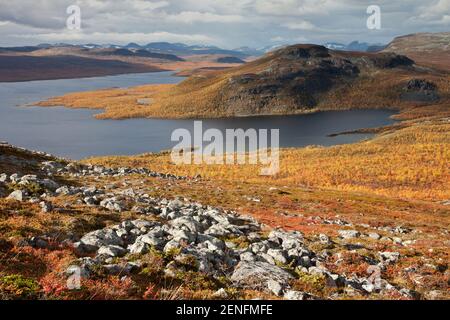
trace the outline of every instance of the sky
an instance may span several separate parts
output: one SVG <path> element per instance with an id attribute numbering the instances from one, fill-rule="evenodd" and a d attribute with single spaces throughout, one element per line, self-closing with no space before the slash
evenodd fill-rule
<path id="1" fill-rule="evenodd" d="M 257 48 L 297 43 L 318 43 L 335 42 L 348 43 L 355 40 L 373 43 L 387 43 L 397 36 L 419 32 L 435 32 L 450 31 L 450 0 L 244 0 L 0 0 L 0 46 L 15 46 L 62 42 L 76 44 L 92 43 L 107 44 L 126 44 L 132 42 L 143 44 L 156 41 L 179 42 L 190 44 L 214 45 L 229 49 L 245 46 Z M 371 5 L 378 5 L 380 10 L 381 29 L 368 29 L 367 24 L 368 17 L 367 8 Z M 81 14 L 81 29 L 67 28 L 67 21 L 70 16 L 67 12 L 67 8 L 72 5 L 79 6 Z"/>

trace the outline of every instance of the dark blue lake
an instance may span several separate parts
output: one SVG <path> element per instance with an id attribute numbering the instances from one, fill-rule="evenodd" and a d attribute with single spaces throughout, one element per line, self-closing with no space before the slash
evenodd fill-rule
<path id="1" fill-rule="evenodd" d="M 182 78 L 172 76 L 171 72 L 137 74 L 77 79 L 40 81 L 12 83 L 0 83 L 0 139 L 16 145 L 74 159 L 104 155 L 127 155 L 161 151 L 172 148 L 176 143 L 171 141 L 171 135 L 174 130 L 180 128 L 193 129 L 193 120 L 166 120 L 144 119 L 118 120 L 97 120 L 92 117 L 98 110 L 55 108 L 23 107 L 23 105 L 72 92 L 83 91 L 114 87 L 128 87 L 137 85 L 157 83 L 178 83 Z M 333 111 L 297 116 L 278 116 L 204 120 L 203 129 L 216 128 L 221 130 L 237 128 L 248 129 L 280 129 L 280 147 L 300 147 L 310 145 L 322 145 L 327 146 L 351 143 L 371 137 L 371 134 L 358 134 L 328 137 L 329 134 L 345 131 L 388 125 L 394 122 L 390 117 L 395 112 L 386 110 L 354 110 L 350 111 Z"/>

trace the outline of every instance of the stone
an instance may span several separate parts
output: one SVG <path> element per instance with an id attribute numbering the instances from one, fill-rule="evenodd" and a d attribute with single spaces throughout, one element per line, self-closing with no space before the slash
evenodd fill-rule
<path id="1" fill-rule="evenodd" d="M 69 195 L 71 194 L 70 190 L 68 186 L 63 186 L 55 190 L 55 193 L 58 195 Z"/>
<path id="2" fill-rule="evenodd" d="M 159 225 L 160 224 L 156 222 L 152 222 L 144 220 L 133 220 L 135 221 L 131 221 L 131 223 L 135 228 L 140 229 L 145 228 L 149 228 L 149 229 Z"/>
<path id="3" fill-rule="evenodd" d="M 15 173 L 11 175 L 10 176 L 9 178 L 12 183 L 19 183 L 20 181 L 20 176 L 16 173 Z"/>
<path id="4" fill-rule="evenodd" d="M 283 264 L 288 264 L 288 260 L 285 251 L 284 251 L 280 249 L 269 249 L 267 252 L 268 255 L 272 257 L 275 261 L 280 263 Z"/>
<path id="5" fill-rule="evenodd" d="M 111 245 L 107 246 L 104 246 L 100 247 L 97 253 L 99 255 L 105 255 L 113 257 L 122 257 L 127 254 L 127 250 L 119 246 Z"/>
<path id="6" fill-rule="evenodd" d="M 150 246 L 144 242 L 138 241 L 128 247 L 129 252 L 132 254 L 145 254 L 149 252 L 150 248 Z"/>
<path id="7" fill-rule="evenodd" d="M 241 254 L 240 255 L 240 260 L 243 261 L 249 261 L 247 262 L 255 261 L 257 260 L 257 256 L 250 252 L 245 252 Z"/>
<path id="8" fill-rule="evenodd" d="M 202 225 L 191 217 L 189 216 L 184 216 L 182 217 L 181 217 L 171 221 L 170 224 L 173 228 L 177 228 L 183 230 L 185 230 L 198 233 L 202 231 Z"/>
<path id="9" fill-rule="evenodd" d="M 168 232 L 172 235 L 174 241 L 180 242 L 180 241 L 184 240 L 188 243 L 192 243 L 196 241 L 196 234 L 192 232 L 184 230 L 172 229 Z"/>
<path id="10" fill-rule="evenodd" d="M 307 300 L 308 294 L 305 294 L 307 293 L 297 291 L 289 290 L 284 295 L 284 297 L 286 300 L 299 301 Z"/>
<path id="11" fill-rule="evenodd" d="M 360 237 L 360 233 L 358 231 L 354 230 L 339 230 L 338 232 L 341 238 L 345 239 L 349 239 L 356 238 Z"/>
<path id="12" fill-rule="evenodd" d="M 183 205 L 183 202 L 177 199 L 176 200 L 170 201 L 167 206 L 168 208 L 172 210 L 176 210 L 180 209 Z"/>
<path id="13" fill-rule="evenodd" d="M 379 255 L 382 262 L 386 264 L 392 264 L 396 263 L 399 259 L 400 257 L 400 253 L 396 252 L 379 252 Z"/>
<path id="14" fill-rule="evenodd" d="M 14 191 L 6 198 L 12 200 L 20 201 L 20 202 L 24 200 L 25 196 L 25 192 L 21 190 L 18 190 Z"/>
<path id="15" fill-rule="evenodd" d="M 163 251 L 166 253 L 167 253 L 172 250 L 175 249 L 181 248 L 182 245 L 178 241 L 174 240 L 170 240 L 164 247 Z"/>
<path id="16" fill-rule="evenodd" d="M 280 283 L 280 285 L 285 286 L 293 277 L 290 273 L 278 267 L 265 262 L 256 261 L 252 262 L 248 261 L 241 261 L 235 269 L 231 277 L 231 281 L 236 285 L 243 288 L 258 290 L 267 290 L 267 283 L 272 280 Z"/>
<path id="17" fill-rule="evenodd" d="M 283 286 L 280 282 L 274 280 L 270 280 L 267 282 L 267 286 L 270 291 L 271 292 L 275 295 L 277 296 L 281 296 L 283 292 L 284 287 Z"/>
<path id="18" fill-rule="evenodd" d="M 41 212 L 46 213 L 48 213 L 52 211 L 53 210 L 53 206 L 50 202 L 42 201 L 41 203 L 40 201 Z"/>
<path id="19" fill-rule="evenodd" d="M 125 208 L 124 204 L 120 201 L 114 197 L 112 198 L 106 199 L 101 201 L 100 204 L 100 206 L 105 208 L 110 211 L 122 212 Z"/>
<path id="20" fill-rule="evenodd" d="M 136 241 L 137 242 L 142 242 L 150 246 L 157 248 L 163 248 L 167 241 L 162 238 L 158 237 L 154 234 L 152 233 L 148 233 L 150 234 L 143 235 L 137 238 Z"/>
<path id="21" fill-rule="evenodd" d="M 60 186 L 56 182 L 50 179 L 44 179 L 40 181 L 39 180 L 39 184 L 43 187 L 48 190 L 55 191 Z"/>
<path id="22" fill-rule="evenodd" d="M 381 235 L 380 235 L 377 233 L 369 233 L 368 237 L 375 240 L 379 240 L 381 239 Z"/>
<path id="23" fill-rule="evenodd" d="M 272 265 L 276 265 L 276 260 L 271 256 L 266 253 L 261 253 L 257 255 L 257 260 L 262 261 L 264 261 Z"/>
<path id="24" fill-rule="evenodd" d="M 83 200 L 85 204 L 87 204 L 89 206 L 96 206 L 98 202 L 99 201 L 95 198 L 97 197 L 85 197 Z"/>
<path id="25" fill-rule="evenodd" d="M 229 297 L 229 296 L 225 289 L 223 288 L 222 288 L 218 290 L 214 293 L 213 293 L 212 297 L 218 299 L 228 299 Z"/>
<path id="26" fill-rule="evenodd" d="M 321 243 L 326 245 L 331 243 L 330 239 L 327 235 L 323 234 L 320 234 L 319 237 L 320 244 Z"/>
<path id="27" fill-rule="evenodd" d="M 8 175 L 4 173 L 2 174 L 0 174 L 0 182 L 3 183 L 7 182 L 8 178 Z"/>
<path id="28" fill-rule="evenodd" d="M 102 230 L 98 230 L 87 234 L 81 238 L 80 242 L 83 244 L 92 248 L 99 248 L 103 246 L 112 245 L 116 245 L 121 246 L 124 244 L 122 239 L 118 236 L 114 230 L 108 229 L 104 229 Z"/>

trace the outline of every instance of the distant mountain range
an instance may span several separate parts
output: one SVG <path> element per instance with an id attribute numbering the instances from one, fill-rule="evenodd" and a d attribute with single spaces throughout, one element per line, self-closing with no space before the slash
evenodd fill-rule
<path id="1" fill-rule="evenodd" d="M 331 42 L 325 43 L 324 46 L 328 48 L 328 49 L 342 51 L 349 51 L 370 52 L 376 52 L 381 51 L 386 48 L 386 45 L 380 44 L 371 44 L 364 42 L 354 41 L 346 45 L 341 43 Z"/>
<path id="2" fill-rule="evenodd" d="M 34 46 L 12 47 L 0 48 L 0 52 L 19 52 L 23 53 L 32 52 L 43 49 L 60 48 L 79 48 L 89 50 L 115 49 L 118 55 L 158 58 L 162 59 L 178 61 L 180 56 L 205 55 L 221 55 L 235 57 L 240 59 L 244 59 L 253 56 L 260 56 L 277 49 L 283 47 L 283 45 L 275 45 L 259 48 L 241 47 L 230 50 L 220 48 L 215 46 L 197 45 L 187 45 L 182 43 L 154 42 L 145 45 L 141 45 L 136 43 L 130 43 L 126 45 L 108 44 L 103 45 L 99 44 L 91 43 L 80 45 L 76 45 L 65 43 L 59 43 L 53 44 L 45 43 Z M 347 45 L 335 42 L 330 42 L 323 45 L 329 49 L 347 51 L 354 51 L 373 52 L 382 50 L 387 46 L 376 44 L 371 44 L 364 42 L 354 41 Z"/>

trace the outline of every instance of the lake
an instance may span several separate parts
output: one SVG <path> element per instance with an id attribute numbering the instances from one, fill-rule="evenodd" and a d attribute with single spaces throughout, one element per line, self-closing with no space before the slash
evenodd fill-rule
<path id="1" fill-rule="evenodd" d="M 182 128 L 193 130 L 193 120 L 167 120 L 145 119 L 115 120 L 95 120 L 92 115 L 101 112 L 98 110 L 57 108 L 23 107 L 23 105 L 68 93 L 114 87 L 126 87 L 155 83 L 177 83 L 183 79 L 172 75 L 172 72 L 134 74 L 78 79 L 37 81 L 13 83 L 0 83 L 0 139 L 25 148 L 43 151 L 59 156 L 74 159 L 81 159 L 86 157 L 106 155 L 130 155 L 171 149 L 176 143 L 171 141 L 171 134 L 175 129 Z M 203 129 L 216 128 L 221 130 L 238 128 L 247 129 L 280 129 L 280 147 L 300 147 L 310 145 L 320 145 L 327 146 L 351 143 L 370 138 L 371 134 L 356 134 L 333 137 L 328 137 L 329 134 L 351 130 L 389 125 L 395 121 L 389 118 L 395 112 L 387 110 L 353 110 L 322 112 L 308 115 L 259 117 L 203 120 Z"/>

